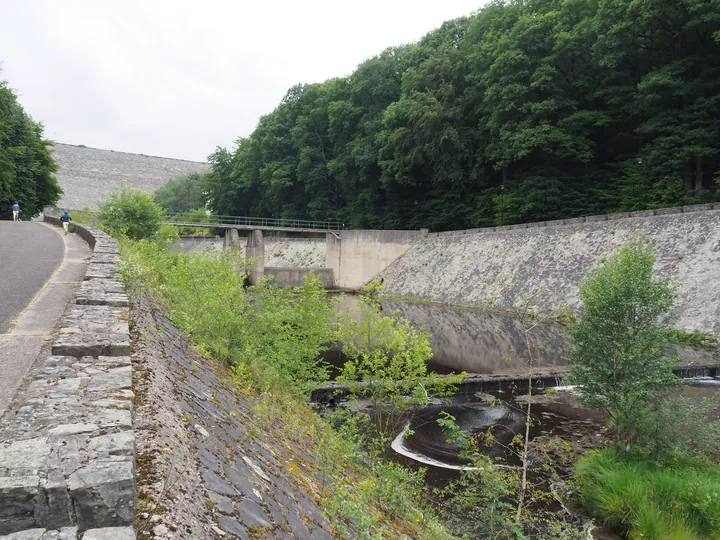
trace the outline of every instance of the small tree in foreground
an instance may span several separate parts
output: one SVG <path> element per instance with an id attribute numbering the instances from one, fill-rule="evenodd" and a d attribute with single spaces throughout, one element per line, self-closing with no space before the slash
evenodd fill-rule
<path id="1" fill-rule="evenodd" d="M 655 277 L 653 269 L 657 253 L 647 242 L 634 237 L 605 263 L 590 271 L 580 285 L 581 319 L 570 327 L 570 381 L 582 387 L 581 403 L 607 412 L 617 447 L 627 447 L 636 440 L 637 429 L 649 404 L 658 391 L 674 385 L 676 380 L 672 372 L 674 360 L 670 355 L 671 336 L 670 315 L 675 296 L 668 280 Z"/>
<path id="2" fill-rule="evenodd" d="M 156 234 L 163 222 L 163 213 L 161 207 L 154 202 L 152 195 L 146 192 L 123 187 L 112 195 L 101 204 L 96 216 L 104 230 L 112 234 L 122 234 L 134 240 L 152 237 Z"/>
<path id="3" fill-rule="evenodd" d="M 380 295 L 383 288 L 377 280 L 367 285 L 358 299 L 360 312 L 356 318 L 349 311 L 342 315 L 336 337 L 347 359 L 336 380 L 347 388 L 350 396 L 357 399 L 365 398 L 371 402 L 377 437 L 376 442 L 383 446 L 386 440 L 397 432 L 413 411 L 427 404 L 431 399 L 451 395 L 462 376 L 451 376 L 441 377 L 427 370 L 427 362 L 431 360 L 433 355 L 429 334 L 423 328 L 417 328 L 408 320 L 393 312 L 382 313 Z"/>

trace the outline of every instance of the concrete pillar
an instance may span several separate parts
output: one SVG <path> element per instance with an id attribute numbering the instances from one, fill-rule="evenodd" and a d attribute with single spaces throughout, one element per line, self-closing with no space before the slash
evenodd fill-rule
<path id="1" fill-rule="evenodd" d="M 253 230 L 248 236 L 246 251 L 246 258 L 253 260 L 254 265 L 249 274 L 249 281 L 251 285 L 255 285 L 265 276 L 264 265 L 265 253 L 263 235 L 261 230 Z"/>
<path id="2" fill-rule="evenodd" d="M 337 286 L 338 282 L 338 278 L 342 275 L 341 268 L 341 259 L 342 245 L 341 240 L 331 233 L 327 233 L 326 236 L 325 251 L 326 267 L 332 270 L 335 285 Z"/>
<path id="3" fill-rule="evenodd" d="M 239 234 L 237 229 L 226 229 L 224 237 L 223 250 L 233 249 L 240 250 L 240 241 Z"/>

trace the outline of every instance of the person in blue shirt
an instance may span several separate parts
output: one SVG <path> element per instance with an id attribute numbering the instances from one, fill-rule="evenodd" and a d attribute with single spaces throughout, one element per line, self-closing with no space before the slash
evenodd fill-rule
<path id="1" fill-rule="evenodd" d="M 64 210 L 64 214 L 60 217 L 60 222 L 61 220 L 66 235 L 68 234 L 69 226 L 69 222 L 73 220 L 69 214 L 68 210 Z"/>
<path id="2" fill-rule="evenodd" d="M 16 202 L 12 205 L 13 221 L 19 221 L 20 209 L 20 205 Z"/>

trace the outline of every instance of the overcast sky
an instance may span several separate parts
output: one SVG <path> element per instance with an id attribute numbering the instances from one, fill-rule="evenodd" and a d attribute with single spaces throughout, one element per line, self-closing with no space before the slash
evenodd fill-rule
<path id="1" fill-rule="evenodd" d="M 415 41 L 444 21 L 474 12 L 484 0 L 368 0 L 351 2 L 340 0 L 0 0 L 0 78 L 7 79 L 32 117 L 45 124 L 47 137 L 59 142 L 138 153 L 203 161 L 217 146 L 232 146 L 234 139 L 251 134 L 260 116 L 274 110 L 288 88 L 299 82 L 317 82 L 351 73 L 358 64 L 389 46 Z"/>

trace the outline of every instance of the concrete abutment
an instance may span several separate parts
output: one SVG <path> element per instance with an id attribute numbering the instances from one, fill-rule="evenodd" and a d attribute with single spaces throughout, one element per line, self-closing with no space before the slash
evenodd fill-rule
<path id="1" fill-rule="evenodd" d="M 375 278 L 390 265 L 401 257 L 416 243 L 427 235 L 427 230 L 415 231 L 371 230 L 345 230 L 340 232 L 339 239 L 333 234 L 326 234 L 326 265 L 333 270 L 336 287 L 355 290 L 360 289 Z"/>
<path id="2" fill-rule="evenodd" d="M 352 290 L 360 289 L 405 253 L 412 245 L 428 235 L 427 229 L 418 231 L 396 231 L 344 230 L 337 233 L 326 233 L 324 241 L 325 267 L 281 267 L 268 264 L 266 242 L 273 241 L 265 238 L 261 230 L 249 231 L 245 251 L 245 257 L 252 260 L 254 265 L 250 272 L 249 280 L 254 286 L 266 275 L 273 276 L 275 283 L 284 286 L 301 286 L 305 276 L 311 272 L 318 275 L 325 288 L 338 288 Z M 228 228 L 224 234 L 223 249 L 242 249 L 242 243 L 237 229 Z M 284 238 L 284 242 L 301 244 L 308 239 Z M 319 239 L 313 239 L 312 243 L 318 244 Z"/>

